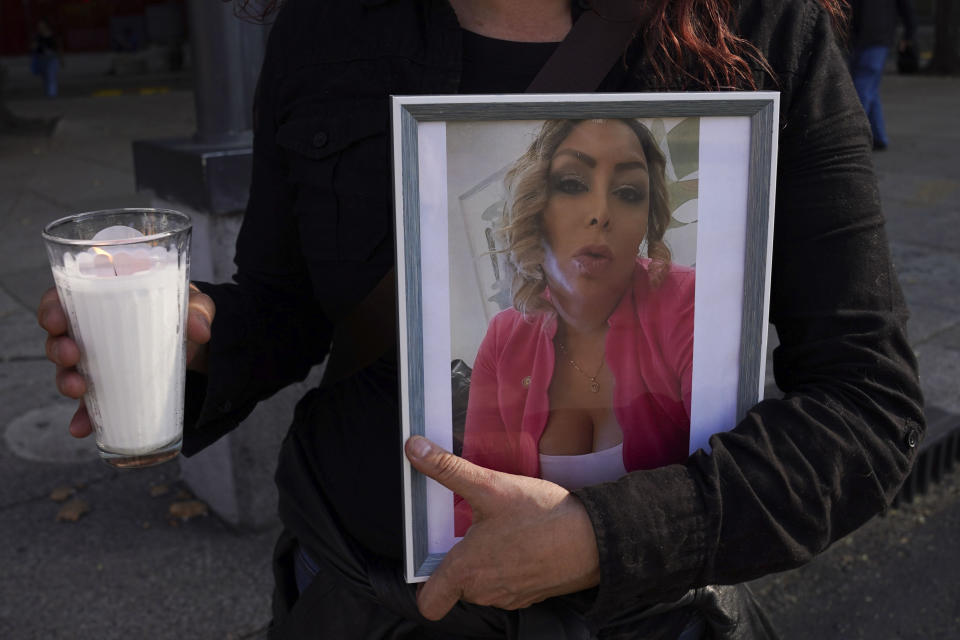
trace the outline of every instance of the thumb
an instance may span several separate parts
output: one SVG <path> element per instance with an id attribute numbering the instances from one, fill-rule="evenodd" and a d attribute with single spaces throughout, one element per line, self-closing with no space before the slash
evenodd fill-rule
<path id="1" fill-rule="evenodd" d="M 191 282 L 189 286 L 188 315 L 188 339 L 202 344 L 209 341 L 212 323 L 216 312 L 216 308 L 212 298 L 205 294 Z"/>
<path id="2" fill-rule="evenodd" d="M 405 452 L 408 459 L 415 469 L 455 492 L 468 501 L 474 510 L 482 510 L 485 499 L 489 494 L 494 476 L 493 472 L 446 451 L 422 436 L 413 436 L 405 443 Z"/>

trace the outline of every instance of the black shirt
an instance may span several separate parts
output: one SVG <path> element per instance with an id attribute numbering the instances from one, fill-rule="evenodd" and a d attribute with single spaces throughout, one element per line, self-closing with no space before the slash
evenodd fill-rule
<path id="1" fill-rule="evenodd" d="M 40 55 L 54 55 L 57 50 L 57 39 L 53 36 L 46 36 L 37 34 L 35 41 L 34 52 Z"/>
<path id="2" fill-rule="evenodd" d="M 522 93 L 557 47 L 559 43 L 527 43 L 506 41 L 486 37 L 466 30 L 462 30 L 462 67 L 459 94 Z"/>

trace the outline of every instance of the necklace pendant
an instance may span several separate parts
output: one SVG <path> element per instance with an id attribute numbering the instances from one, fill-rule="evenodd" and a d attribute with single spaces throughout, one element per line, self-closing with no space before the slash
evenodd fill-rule
<path id="1" fill-rule="evenodd" d="M 598 393 L 600 389 L 600 385 L 599 384 L 596 380 L 592 380 L 590 386 L 590 390 L 594 393 Z"/>

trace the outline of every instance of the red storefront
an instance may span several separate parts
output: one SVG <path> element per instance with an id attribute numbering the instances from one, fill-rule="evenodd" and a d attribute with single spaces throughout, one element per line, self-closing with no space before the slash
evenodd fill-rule
<path id="1" fill-rule="evenodd" d="M 40 18 L 47 19 L 60 37 L 65 50 L 76 52 L 107 51 L 125 48 L 140 48 L 150 44 L 169 44 L 183 39 L 185 32 L 186 0 L 0 0 L 0 55 L 20 55 L 28 53 L 36 22 Z"/>

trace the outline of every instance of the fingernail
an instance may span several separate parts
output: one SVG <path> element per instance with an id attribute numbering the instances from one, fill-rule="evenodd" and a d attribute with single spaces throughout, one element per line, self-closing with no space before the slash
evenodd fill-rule
<path id="1" fill-rule="evenodd" d="M 412 455 L 417 458 L 424 458 L 431 452 L 432 448 L 431 444 L 427 439 L 420 436 L 413 436 L 409 442 L 409 449 Z"/>

